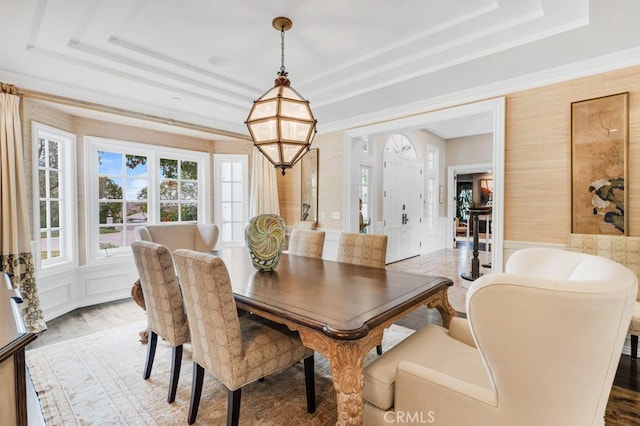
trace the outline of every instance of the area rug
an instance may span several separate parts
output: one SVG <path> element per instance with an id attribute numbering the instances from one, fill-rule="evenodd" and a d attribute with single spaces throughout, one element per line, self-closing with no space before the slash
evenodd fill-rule
<path id="1" fill-rule="evenodd" d="M 166 403 L 170 368 L 171 349 L 159 339 L 151 378 L 145 381 L 142 377 L 147 348 L 138 341 L 138 332 L 147 326 L 144 321 L 28 351 L 26 355 L 27 363 L 42 409 L 46 425 L 186 425 L 190 394 L 192 370 L 190 345 L 185 345 L 182 368 L 175 403 Z M 313 414 L 307 414 L 306 407 L 303 364 L 299 363 L 276 375 L 266 377 L 265 381 L 254 383 L 243 388 L 240 415 L 240 425 L 331 425 L 336 423 L 336 404 L 328 360 L 316 353 L 315 358 L 317 411 Z M 227 393 L 223 385 L 207 373 L 205 377 L 197 423 L 203 425 L 220 425 L 226 423 Z M 414 331 L 394 324 L 385 331 L 383 343 L 385 350 L 393 346 Z M 365 364 L 377 357 L 374 349 L 366 357 Z"/>

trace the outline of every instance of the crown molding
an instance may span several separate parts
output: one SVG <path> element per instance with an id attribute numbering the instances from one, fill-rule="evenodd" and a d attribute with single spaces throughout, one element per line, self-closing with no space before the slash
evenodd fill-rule
<path id="1" fill-rule="evenodd" d="M 640 65 L 640 47 L 639 47 L 578 62 L 535 73 L 448 94 L 409 104 L 372 113 L 362 115 L 345 120 L 335 121 L 321 125 L 322 133 L 328 133 L 347 130 L 393 120 L 422 113 L 483 100 L 500 96 L 507 96 L 512 93 L 530 89 L 536 88 L 633 66 Z"/>

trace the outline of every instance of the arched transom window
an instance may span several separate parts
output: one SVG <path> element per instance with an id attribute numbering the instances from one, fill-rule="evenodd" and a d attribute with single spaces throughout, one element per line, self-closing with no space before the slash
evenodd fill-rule
<path id="1" fill-rule="evenodd" d="M 384 148 L 385 152 L 388 152 L 405 157 L 410 159 L 417 160 L 417 155 L 413 145 L 409 139 L 405 136 L 401 134 L 393 134 L 388 137 Z"/>

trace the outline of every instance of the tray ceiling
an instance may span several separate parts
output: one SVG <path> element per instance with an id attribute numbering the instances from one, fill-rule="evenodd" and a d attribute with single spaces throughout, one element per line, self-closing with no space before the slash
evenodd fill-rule
<path id="1" fill-rule="evenodd" d="M 640 44 L 640 32 L 635 28 L 640 11 L 640 2 L 632 0 L 414 0 L 382 1 L 362 0 L 313 2 L 308 0 L 235 1 L 207 0 L 172 1 L 163 0 L 0 0 L 3 12 L 0 21 L 0 80 L 20 87 L 247 135 L 244 123 L 252 102 L 271 86 L 280 65 L 280 34 L 270 26 L 274 16 L 287 16 L 293 20 L 293 28 L 285 34 L 285 65 L 294 88 L 310 101 L 321 132 L 341 129 L 370 117 L 422 101 L 477 89 L 621 52 L 635 52 Z"/>

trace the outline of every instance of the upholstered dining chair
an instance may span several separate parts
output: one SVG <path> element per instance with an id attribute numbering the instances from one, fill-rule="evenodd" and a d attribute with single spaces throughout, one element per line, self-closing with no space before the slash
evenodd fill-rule
<path id="1" fill-rule="evenodd" d="M 637 293 L 637 276 L 627 268 L 606 258 L 556 249 L 528 248 L 512 253 L 506 264 L 505 273 L 486 274 L 472 283 L 468 291 L 466 303 L 468 319 L 454 318 L 448 329 L 432 324 L 423 327 L 375 360 L 365 369 L 364 390 L 365 404 L 364 425 L 385 425 L 394 419 L 407 421 L 407 416 L 426 422 L 447 425 L 603 425 L 605 413 Z"/>
<path id="2" fill-rule="evenodd" d="M 168 402 L 172 403 L 175 399 L 182 361 L 183 344 L 190 341 L 190 334 L 188 321 L 183 305 L 183 300 L 177 279 L 171 253 L 165 246 L 147 241 L 134 241 L 131 246 L 139 276 L 146 306 L 149 335 L 146 362 L 143 375 L 145 380 L 150 377 L 155 355 L 158 336 L 162 337 L 167 343 L 173 347 Z"/>
<path id="3" fill-rule="evenodd" d="M 600 256 L 613 260 L 622 264 L 631 270 L 640 278 L 640 237 L 609 235 L 583 234 L 570 234 L 568 238 L 568 250 Z M 638 345 L 638 337 L 640 334 L 640 293 L 639 293 L 629 327 L 629 331 L 631 343 L 631 359 L 637 359 Z"/>
<path id="4" fill-rule="evenodd" d="M 307 406 L 308 413 L 315 412 L 315 388 L 313 351 L 303 346 L 296 332 L 291 332 L 287 328 L 252 315 L 238 316 L 229 275 L 224 262 L 215 255 L 180 249 L 174 252 L 178 274 L 183 292 L 185 305 L 191 324 L 193 359 L 193 375 L 191 399 L 187 423 L 193 424 L 196 420 L 202 389 L 204 370 L 208 371 L 226 386 L 228 400 L 227 425 L 238 425 L 242 387 L 282 370 L 304 359 Z"/>
<path id="5" fill-rule="evenodd" d="M 348 263 L 379 268 L 385 268 L 386 262 L 387 235 L 371 234 L 347 233 L 342 233 L 339 238 L 337 260 L 339 262 Z"/>
<path id="6" fill-rule="evenodd" d="M 325 235 L 325 231 L 319 231 L 303 229 L 293 229 L 290 236 L 289 241 L 288 253 L 294 255 L 316 258 L 322 258 Z"/>
<path id="7" fill-rule="evenodd" d="M 342 233 L 339 239 L 338 248 L 337 261 L 340 262 L 379 268 L 385 268 L 386 263 L 387 235 L 376 234 Z M 376 346 L 377 353 L 381 356 L 383 349 L 382 344 Z"/>

